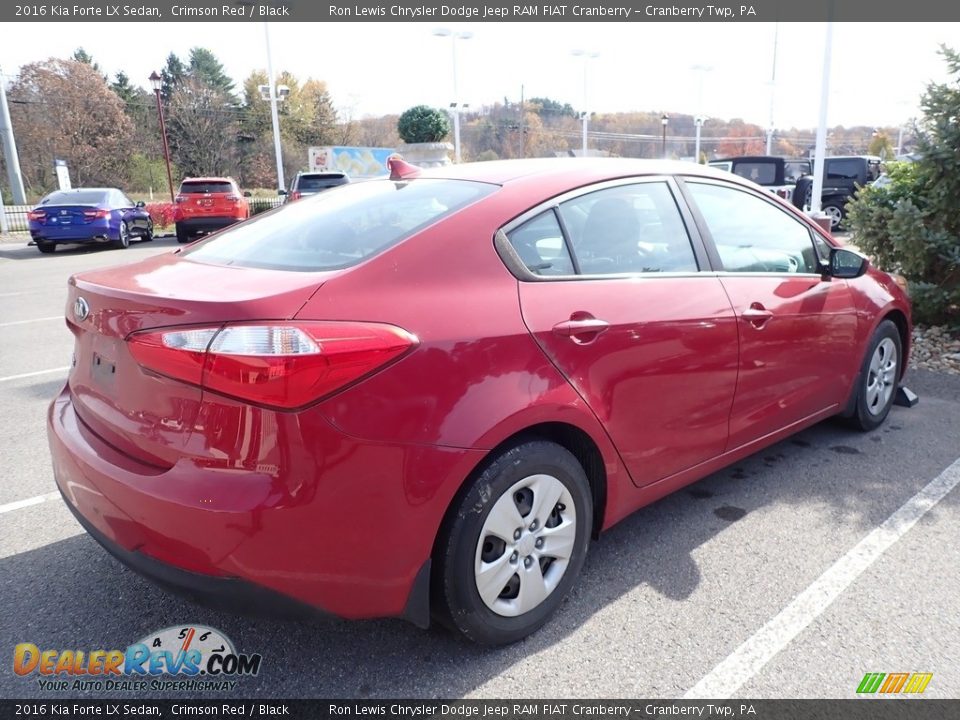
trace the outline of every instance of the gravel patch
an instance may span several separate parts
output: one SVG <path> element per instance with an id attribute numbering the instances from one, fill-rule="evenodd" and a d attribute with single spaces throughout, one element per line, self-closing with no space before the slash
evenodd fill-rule
<path id="1" fill-rule="evenodd" d="M 910 361 L 910 368 L 923 369 L 951 374 L 960 375 L 960 336 L 943 326 L 915 327 L 913 331 L 913 344 Z"/>

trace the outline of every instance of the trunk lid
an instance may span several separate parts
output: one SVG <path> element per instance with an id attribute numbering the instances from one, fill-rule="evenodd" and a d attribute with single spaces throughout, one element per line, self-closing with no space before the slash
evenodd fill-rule
<path id="1" fill-rule="evenodd" d="M 170 467 L 182 456 L 197 421 L 203 390 L 142 368 L 130 353 L 125 339 L 137 331 L 188 325 L 217 326 L 229 321 L 290 319 L 332 273 L 304 273 L 212 265 L 190 261 L 169 253 L 135 264 L 79 274 L 70 278 L 66 314 L 67 323 L 75 337 L 74 357 L 68 383 L 77 415 L 93 432 L 125 454 L 160 468 Z"/>

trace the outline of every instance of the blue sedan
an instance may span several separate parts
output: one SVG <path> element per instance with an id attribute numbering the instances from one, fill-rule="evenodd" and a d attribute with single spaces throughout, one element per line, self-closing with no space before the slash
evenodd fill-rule
<path id="1" fill-rule="evenodd" d="M 57 243 L 108 242 L 118 248 L 127 248 L 132 238 L 139 238 L 145 241 L 153 240 L 153 222 L 142 201 L 133 203 L 119 188 L 80 188 L 67 190 L 54 191 L 43 198 L 37 207 L 28 214 L 29 230 L 41 254 L 54 252 Z"/>

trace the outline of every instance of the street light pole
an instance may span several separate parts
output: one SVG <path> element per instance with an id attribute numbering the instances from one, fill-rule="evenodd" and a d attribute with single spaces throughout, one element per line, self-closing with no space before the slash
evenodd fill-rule
<path id="1" fill-rule="evenodd" d="M 267 68 L 270 104 L 277 176 L 277 185 L 278 191 L 286 191 L 285 186 L 281 142 L 279 126 L 278 107 L 276 86 L 272 63 L 272 58 L 269 29 L 269 23 L 263 22 L 264 28 L 267 62 Z"/>
<path id="2" fill-rule="evenodd" d="M 588 127 L 590 111 L 589 107 L 588 90 L 588 64 L 589 60 L 597 58 L 600 54 L 597 52 L 575 49 L 570 53 L 574 56 L 583 58 L 583 109 L 581 113 L 582 125 L 582 153 L 583 157 L 588 157 Z"/>
<path id="3" fill-rule="evenodd" d="M 2 71 L 0 71 L 0 141 L 3 147 L 3 153 L 6 163 L 8 179 L 14 204 L 22 205 L 26 204 L 26 200 L 18 154 L 6 97 L 6 86 L 3 78 Z"/>
<path id="4" fill-rule="evenodd" d="M 434 36 L 451 38 L 453 79 L 453 102 L 449 104 L 453 114 L 454 130 L 454 157 L 456 164 L 462 161 L 460 135 L 460 110 L 461 106 L 458 87 L 457 46 L 457 39 L 466 40 L 473 37 L 473 33 L 468 31 L 460 32 L 453 31 L 449 28 L 436 28 L 431 32 Z"/>
<path id="5" fill-rule="evenodd" d="M 170 156 L 162 104 L 161 99 L 161 95 L 162 77 L 154 70 L 149 77 L 152 86 L 155 94 L 164 155 L 168 182 L 168 186 L 171 202 L 175 202 L 172 177 Z"/>
<path id="6" fill-rule="evenodd" d="M 712 70 L 712 66 L 700 64 L 696 64 L 690 68 L 698 73 L 698 87 L 697 114 L 695 117 L 695 155 L 694 162 L 700 164 L 701 140 L 701 131 L 704 120 L 702 112 L 703 96 L 703 88 L 704 74 Z"/>
<path id="7" fill-rule="evenodd" d="M 661 115 L 662 133 L 662 157 L 666 160 L 666 138 L 667 126 L 669 121 L 669 117 L 665 114 Z"/>
<path id="8" fill-rule="evenodd" d="M 768 156 L 772 154 L 772 142 L 774 131 L 774 116 L 775 100 L 776 74 L 778 39 L 778 31 L 779 23 L 776 21 L 775 26 L 773 49 L 772 72 L 770 84 L 770 107 L 769 124 L 767 132 L 766 153 Z"/>
<path id="9" fill-rule="evenodd" d="M 826 25 L 824 44 L 824 52 L 822 65 L 821 98 L 820 113 L 816 141 L 814 164 L 814 176 L 810 206 L 811 215 L 820 214 L 825 165 L 826 135 L 831 67 L 833 22 L 829 19 Z"/>

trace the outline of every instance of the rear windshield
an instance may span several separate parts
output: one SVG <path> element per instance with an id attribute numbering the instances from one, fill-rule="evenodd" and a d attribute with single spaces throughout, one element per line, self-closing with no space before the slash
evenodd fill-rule
<path id="1" fill-rule="evenodd" d="M 346 184 L 350 181 L 344 176 L 340 175 L 324 175 L 322 176 L 301 176 L 298 181 L 297 185 L 297 189 L 301 191 L 307 191 L 320 190 L 341 185 Z"/>
<path id="2" fill-rule="evenodd" d="M 182 252 L 192 260 L 225 265 L 299 271 L 322 271 L 349 267 L 386 249 L 433 223 L 492 193 L 498 187 L 490 184 L 455 180 L 422 179 L 405 181 L 375 180 L 352 184 L 287 205 L 226 230 Z"/>
<path id="3" fill-rule="evenodd" d="M 41 201 L 41 205 L 95 205 L 105 200 L 109 191 L 101 190 L 81 190 L 67 192 L 61 191 L 52 193 Z"/>
<path id="4" fill-rule="evenodd" d="M 196 193 L 200 194 L 215 193 L 230 193 L 234 190 L 232 184 L 228 182 L 216 181 L 191 181 L 182 183 L 180 189 L 180 193 Z"/>

